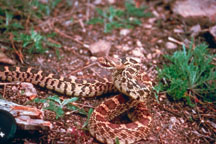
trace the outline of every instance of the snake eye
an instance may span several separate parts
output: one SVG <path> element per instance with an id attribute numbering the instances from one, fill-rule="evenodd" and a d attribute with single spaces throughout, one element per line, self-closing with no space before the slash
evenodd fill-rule
<path id="1" fill-rule="evenodd" d="M 99 64 L 104 67 L 107 68 L 111 67 L 112 66 L 108 60 L 102 57 L 99 57 L 98 60 Z"/>
<path id="2" fill-rule="evenodd" d="M 125 57 L 121 59 L 122 64 L 127 65 L 135 65 L 140 63 L 140 59 L 135 57 Z"/>
<path id="3" fill-rule="evenodd" d="M 140 59 L 134 57 L 130 57 L 129 60 L 132 64 L 136 64 L 140 63 Z"/>
<path id="4" fill-rule="evenodd" d="M 121 57 L 121 62 L 124 64 L 127 60 L 126 56 L 125 58 L 124 56 L 122 59 Z"/>

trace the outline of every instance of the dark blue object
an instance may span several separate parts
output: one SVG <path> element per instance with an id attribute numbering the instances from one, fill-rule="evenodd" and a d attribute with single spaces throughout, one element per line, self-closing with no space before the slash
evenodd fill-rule
<path id="1" fill-rule="evenodd" d="M 15 119 L 12 114 L 11 114 L 7 111 L 0 109 L 0 144 L 5 143 L 12 139 L 14 136 L 16 132 L 17 127 Z"/>

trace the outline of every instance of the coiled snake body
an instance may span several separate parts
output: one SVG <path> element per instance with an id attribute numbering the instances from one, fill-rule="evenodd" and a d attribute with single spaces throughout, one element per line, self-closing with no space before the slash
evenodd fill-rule
<path id="1" fill-rule="evenodd" d="M 105 77 L 102 82 L 97 80 L 91 81 L 85 80 L 69 79 L 61 77 L 51 74 L 47 74 L 42 71 L 37 71 L 31 68 L 10 67 L 6 66 L 5 67 L 1 66 L 0 69 L 0 80 L 14 81 L 29 82 L 36 85 L 70 96 L 85 97 L 92 97 L 101 95 L 105 93 L 116 91 L 117 90 L 123 94 L 112 97 L 106 100 L 96 107 L 89 120 L 88 127 L 91 134 L 99 141 L 103 143 L 115 143 L 117 139 L 121 143 L 133 143 L 142 139 L 146 138 L 147 132 L 149 128 L 151 121 L 151 117 L 148 112 L 145 105 L 147 96 L 151 94 L 152 83 L 146 75 L 140 73 L 140 63 L 133 58 L 127 57 L 119 61 L 113 60 L 101 59 L 101 64 L 107 67 L 114 69 L 112 76 L 112 82 L 109 82 Z M 117 124 L 109 122 L 118 115 L 132 108 L 133 108 L 133 112 L 131 114 L 131 118 L 133 122 L 125 124 Z"/>

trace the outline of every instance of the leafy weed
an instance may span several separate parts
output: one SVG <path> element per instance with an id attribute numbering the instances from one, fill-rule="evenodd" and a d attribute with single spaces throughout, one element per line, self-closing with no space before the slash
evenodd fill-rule
<path id="1" fill-rule="evenodd" d="M 163 69 L 158 70 L 159 75 L 158 76 L 160 82 L 155 88 L 156 91 L 165 91 L 171 99 L 176 100 L 185 100 L 189 106 L 194 106 L 194 102 L 211 102 L 215 103 L 216 99 L 216 68 L 212 61 L 215 55 L 210 55 L 207 50 L 207 45 L 203 44 L 199 44 L 193 51 L 192 44 L 187 51 L 184 45 L 182 51 L 177 51 L 172 55 L 166 55 L 165 58 L 170 61 L 168 65 L 164 65 Z"/>
<path id="2" fill-rule="evenodd" d="M 138 26 L 142 23 L 141 22 L 139 19 L 139 18 L 146 17 L 151 17 L 152 15 L 152 14 L 148 12 L 144 12 L 146 8 L 147 7 L 136 8 L 135 5 L 130 2 L 126 2 L 125 5 L 125 10 L 123 10 L 117 9 L 112 6 L 103 10 L 99 8 L 96 8 L 96 10 L 99 16 L 98 18 L 93 18 L 87 22 L 89 23 L 87 24 L 103 24 L 104 26 L 104 33 L 108 33 L 112 31 L 113 29 L 122 28 L 133 28 L 134 26 Z"/>
<path id="3" fill-rule="evenodd" d="M 49 49 L 43 47 L 48 47 L 48 46 L 52 47 L 56 47 L 58 48 L 62 46 L 61 45 L 49 42 L 47 39 L 48 39 L 48 35 L 43 35 L 37 31 L 34 30 L 34 27 L 35 21 L 40 19 L 45 16 L 49 16 L 53 10 L 61 0 L 53 0 L 52 2 L 42 3 L 41 1 L 37 0 L 30 0 L 32 1 L 24 0 L 10 0 L 4 1 L 6 0 L 0 0 L 0 6 L 1 4 L 0 13 L 0 31 L 5 34 L 3 34 L 0 38 L 9 42 L 8 39 L 5 39 L 5 36 L 10 36 L 12 32 L 14 36 L 14 40 L 15 44 L 20 43 L 21 43 L 24 49 L 25 50 L 29 53 L 43 53 Z M 56 55 L 60 58 L 59 52 L 57 48 L 56 52 Z M 29 21 L 33 21 L 28 23 L 28 25 L 27 29 L 26 27 L 25 29 L 26 24 Z M 29 29 L 28 27 L 30 27 L 33 29 L 27 30 Z"/>
<path id="4" fill-rule="evenodd" d="M 45 105 L 44 104 L 44 109 L 46 109 L 52 111 L 56 113 L 56 119 L 58 119 L 58 118 L 63 116 L 64 114 L 64 110 L 63 110 L 64 108 L 75 111 L 79 112 L 80 114 L 87 115 L 87 114 L 84 110 L 77 107 L 77 106 L 70 104 L 73 102 L 77 101 L 78 99 L 79 98 L 75 97 L 68 99 L 60 100 L 60 98 L 59 97 L 55 95 L 56 96 L 51 96 L 45 99 L 41 99 L 37 98 L 34 99 L 33 102 L 38 103 L 44 103 Z"/>
<path id="5" fill-rule="evenodd" d="M 31 29 L 30 34 L 20 33 L 14 33 L 14 39 L 17 43 L 18 42 L 22 43 L 23 48 L 26 48 L 29 53 L 43 53 L 47 51 L 47 49 L 43 47 L 45 46 L 43 45 L 56 47 L 58 48 L 62 46 L 57 44 L 56 44 L 49 42 L 48 42 L 46 37 L 41 35 L 41 34 L 34 30 L 32 30 Z"/>

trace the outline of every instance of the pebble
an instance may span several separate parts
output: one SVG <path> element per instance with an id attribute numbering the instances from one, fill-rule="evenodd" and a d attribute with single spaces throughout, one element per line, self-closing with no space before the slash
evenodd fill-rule
<path id="1" fill-rule="evenodd" d="M 97 61 L 97 57 L 93 56 L 89 58 L 93 61 Z"/>
<path id="2" fill-rule="evenodd" d="M 113 55 L 113 58 L 119 59 L 119 55 Z"/>
<path id="3" fill-rule="evenodd" d="M 178 121 L 177 120 L 176 117 L 171 117 L 170 120 L 171 123 L 174 124 Z"/>
<path id="4" fill-rule="evenodd" d="M 116 1 L 117 0 L 108 0 L 109 4 L 114 4 Z"/>
<path id="5" fill-rule="evenodd" d="M 120 35 L 124 36 L 128 35 L 131 31 L 128 29 L 121 29 L 120 31 Z"/>
<path id="6" fill-rule="evenodd" d="M 210 33 L 214 38 L 214 39 L 216 43 L 216 25 L 210 28 Z"/>
<path id="7" fill-rule="evenodd" d="M 100 56 L 107 56 L 109 53 L 111 47 L 111 43 L 109 41 L 101 40 L 96 41 L 98 42 L 92 43 L 89 47 L 89 49 L 93 55 Z"/>
<path id="8" fill-rule="evenodd" d="M 181 123 L 183 124 L 184 123 L 184 119 L 182 118 L 180 118 Z"/>
<path id="9" fill-rule="evenodd" d="M 174 31 L 174 33 L 184 33 L 183 29 L 179 29 L 175 28 Z"/>
<path id="10" fill-rule="evenodd" d="M 127 45 L 124 45 L 119 47 L 124 51 L 128 51 L 132 48 Z"/>
<path id="11" fill-rule="evenodd" d="M 150 52 L 147 56 L 147 59 L 152 59 L 152 54 Z"/>
<path id="12" fill-rule="evenodd" d="M 141 41 L 137 40 L 136 43 L 138 47 L 142 47 L 142 45 Z"/>
<path id="13" fill-rule="evenodd" d="M 201 30 L 201 26 L 198 24 L 194 26 L 193 25 L 190 29 L 191 35 L 193 37 L 198 35 Z"/>
<path id="14" fill-rule="evenodd" d="M 139 49 L 137 48 L 132 51 L 132 55 L 136 56 L 137 57 L 143 57 L 143 54 L 140 48 Z"/>
<path id="15" fill-rule="evenodd" d="M 77 75 L 82 76 L 83 76 L 83 72 L 77 72 Z"/>
<path id="16" fill-rule="evenodd" d="M 103 3 L 102 2 L 102 0 L 95 0 L 93 3 L 96 5 Z"/>
<path id="17" fill-rule="evenodd" d="M 144 24 L 143 26 L 145 27 L 143 28 L 150 29 L 152 28 L 152 25 L 150 24 Z"/>
<path id="18" fill-rule="evenodd" d="M 166 48 L 169 49 L 176 49 L 177 47 L 177 45 L 171 42 L 167 42 L 166 44 Z"/>

